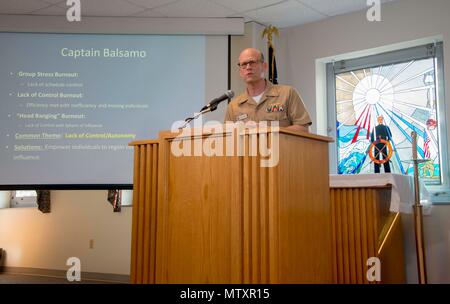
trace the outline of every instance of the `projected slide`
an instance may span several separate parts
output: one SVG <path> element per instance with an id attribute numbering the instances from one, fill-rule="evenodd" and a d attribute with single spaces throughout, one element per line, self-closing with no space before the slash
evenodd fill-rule
<path id="1" fill-rule="evenodd" d="M 169 129 L 174 121 L 182 120 L 196 111 L 204 104 L 205 88 L 205 37 L 196 36 L 97 35 L 10 33 L 0 33 L 0 178 L 0 185 L 128 184 L 132 184 L 133 150 L 127 144 L 133 140 L 155 138 L 160 130 Z"/>

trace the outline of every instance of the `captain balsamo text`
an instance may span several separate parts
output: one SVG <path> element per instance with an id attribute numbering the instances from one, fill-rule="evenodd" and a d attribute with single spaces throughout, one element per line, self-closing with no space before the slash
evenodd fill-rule
<path id="1" fill-rule="evenodd" d="M 129 50 L 116 48 L 114 49 L 104 48 L 103 50 L 91 48 L 89 49 L 78 49 L 62 48 L 60 51 L 61 56 L 66 57 L 70 57 L 76 59 L 86 57 L 93 57 L 116 58 L 146 58 L 148 53 L 144 50 Z"/>

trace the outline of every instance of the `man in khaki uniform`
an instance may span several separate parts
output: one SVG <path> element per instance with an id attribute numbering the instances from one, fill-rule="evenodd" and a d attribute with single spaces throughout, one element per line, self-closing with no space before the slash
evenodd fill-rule
<path id="1" fill-rule="evenodd" d="M 308 113 L 301 98 L 294 88 L 284 85 L 274 85 L 265 79 L 265 73 L 269 65 L 265 61 L 262 54 L 258 49 L 250 48 L 242 51 L 239 57 L 240 76 L 245 82 L 247 86 L 246 92 L 233 99 L 228 106 L 225 121 L 253 121 L 257 122 L 262 121 L 279 121 L 279 125 L 293 131 L 309 131 L 309 127 L 312 123 Z"/>

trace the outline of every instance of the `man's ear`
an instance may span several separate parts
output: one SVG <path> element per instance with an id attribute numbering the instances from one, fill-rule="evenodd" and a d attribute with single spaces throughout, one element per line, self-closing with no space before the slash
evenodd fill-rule
<path id="1" fill-rule="evenodd" d="M 262 63 L 263 67 L 263 71 L 261 73 L 261 78 L 265 78 L 265 74 L 266 76 L 268 72 L 268 63 L 266 62 L 264 62 Z"/>

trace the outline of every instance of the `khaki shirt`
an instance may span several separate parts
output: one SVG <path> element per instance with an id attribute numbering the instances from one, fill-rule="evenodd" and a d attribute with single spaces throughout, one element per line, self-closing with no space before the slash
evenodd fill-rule
<path id="1" fill-rule="evenodd" d="M 279 121 L 279 127 L 286 127 L 292 125 L 303 125 L 305 126 L 313 124 L 301 98 L 294 88 L 284 85 L 274 85 L 267 80 L 267 86 L 260 100 L 259 104 L 245 92 L 234 99 L 229 103 L 224 121 L 243 121 L 241 122 L 253 121 L 257 122 L 262 121 Z"/>

